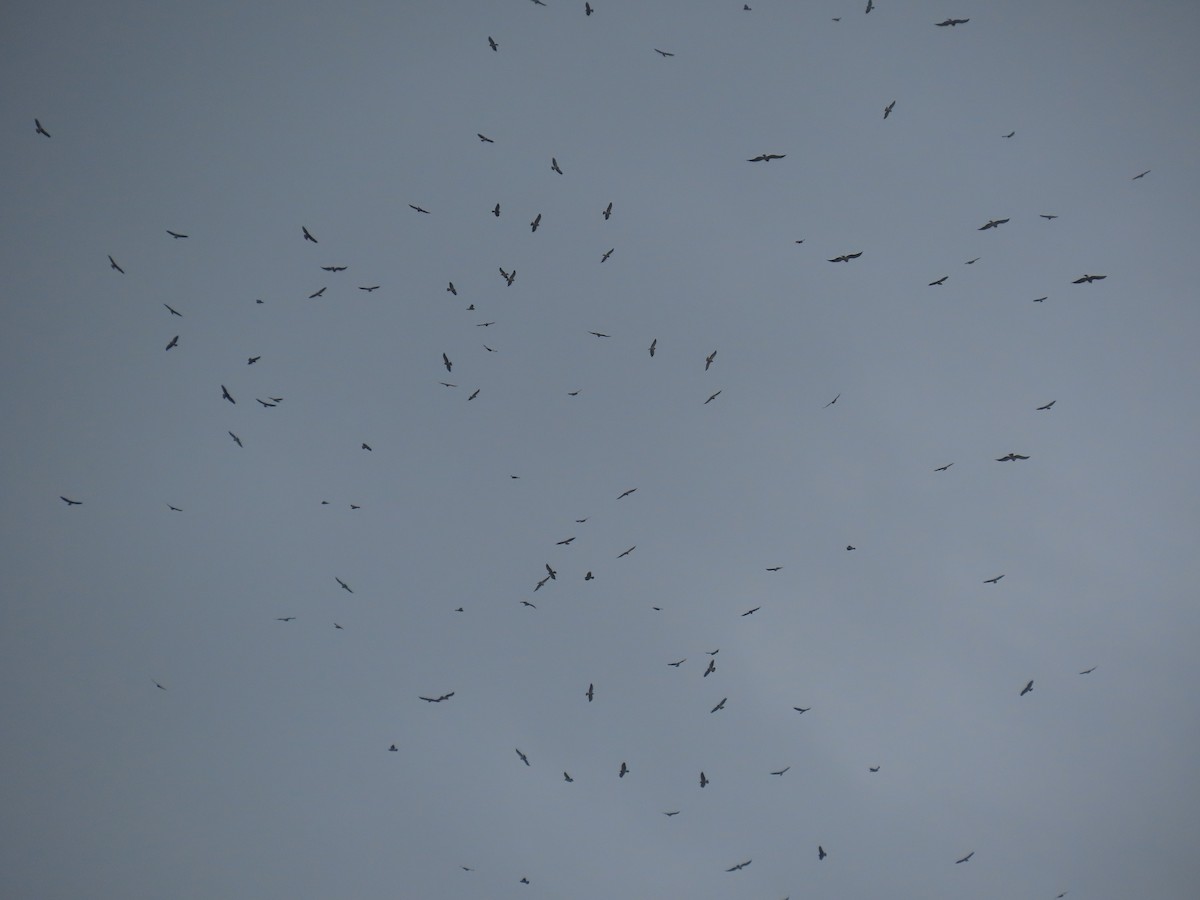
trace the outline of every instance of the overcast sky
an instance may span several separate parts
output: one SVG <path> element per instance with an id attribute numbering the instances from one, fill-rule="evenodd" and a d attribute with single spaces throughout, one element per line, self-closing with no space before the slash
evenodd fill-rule
<path id="1" fill-rule="evenodd" d="M 1 19 L 0 166 L 3 170 L 2 493 L 0 894 L 15 898 L 981 898 L 1193 897 L 1200 878 L 1198 511 L 1200 325 L 1195 286 L 1200 8 L 1188 3 L 882 0 L 865 16 L 865 0 L 593 0 L 489 0 L 210 3 L 10 3 Z"/>

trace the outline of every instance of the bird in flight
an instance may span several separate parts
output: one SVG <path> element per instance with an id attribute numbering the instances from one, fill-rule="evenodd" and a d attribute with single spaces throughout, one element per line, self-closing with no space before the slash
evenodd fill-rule
<path id="1" fill-rule="evenodd" d="M 700 785 L 703 789 L 709 782 L 704 772 L 702 770 L 700 773 Z"/>
<path id="2" fill-rule="evenodd" d="M 622 761 L 618 774 L 621 779 L 630 771 L 625 761 Z"/>
<path id="3" fill-rule="evenodd" d="M 329 265 L 331 266 L 322 266 L 321 269 L 328 272 L 334 273 L 344 271 L 349 267 L 343 266 Z"/>
<path id="4" fill-rule="evenodd" d="M 520 759 L 526 766 L 530 766 L 529 760 L 525 754 L 516 747 L 516 752 Z"/>
<path id="5" fill-rule="evenodd" d="M 953 462 L 940 467 L 934 469 L 935 472 L 943 472 L 948 470 L 954 464 Z"/>
<path id="6" fill-rule="evenodd" d="M 1012 452 L 1000 458 L 996 458 L 996 461 L 1008 461 L 1027 460 L 1031 457 Z"/>
<path id="7" fill-rule="evenodd" d="M 652 358 L 655 354 L 657 340 L 655 337 L 652 342 L 649 348 L 649 354 Z"/>
<path id="8" fill-rule="evenodd" d="M 44 128 L 41 123 L 39 119 L 35 118 L 35 133 L 49 138 L 52 136 Z"/>
<path id="9" fill-rule="evenodd" d="M 722 699 L 719 703 L 710 710 L 710 713 L 715 713 L 715 712 L 724 708 L 728 697 Z"/>
<path id="10" fill-rule="evenodd" d="M 986 230 L 995 228 L 1010 221 L 1007 217 L 1003 219 L 994 219 L 990 220 L 984 225 L 978 228 L 977 230 Z"/>
<path id="11" fill-rule="evenodd" d="M 772 572 L 777 572 L 781 570 L 782 566 L 776 566 L 774 567 L 767 567 L 765 571 Z"/>
<path id="12" fill-rule="evenodd" d="M 745 617 L 751 615 L 761 609 L 761 606 L 757 606 L 742 613 L 740 617 Z"/>
<path id="13" fill-rule="evenodd" d="M 317 239 L 311 234 L 305 226 L 302 226 L 302 231 L 304 239 L 313 243 L 318 243 Z"/>
<path id="14" fill-rule="evenodd" d="M 715 672 L 716 667 L 715 663 L 715 659 L 711 659 L 702 677 L 706 677 L 711 673 Z"/>
<path id="15" fill-rule="evenodd" d="M 617 557 L 618 559 L 627 556 L 636 548 L 636 544 L 624 551 Z"/>
<path id="16" fill-rule="evenodd" d="M 229 393 L 225 386 L 221 384 L 222 397 L 232 403 L 236 404 L 236 402 L 232 396 Z"/>
<path id="17" fill-rule="evenodd" d="M 963 857 L 955 861 L 956 864 L 959 864 L 967 862 L 971 859 L 974 854 L 974 851 L 971 851 Z"/>
<path id="18" fill-rule="evenodd" d="M 594 575 L 590 570 L 584 575 L 584 580 L 587 581 L 594 580 Z"/>
<path id="19" fill-rule="evenodd" d="M 706 405 L 716 398 L 723 391 L 719 390 L 718 391 L 709 396 L 707 400 L 705 401 L 703 405 Z"/>
<path id="20" fill-rule="evenodd" d="M 1015 134 L 1015 130 L 1007 134 L 1003 135 L 1002 134 L 1002 138 L 1008 139 L 1012 138 Z"/>
<path id="21" fill-rule="evenodd" d="M 847 551 L 851 551 L 857 549 L 852 545 L 847 545 L 846 548 Z"/>
<path id="22" fill-rule="evenodd" d="M 867 5 L 865 10 L 865 14 L 869 14 L 874 8 L 873 0 L 867 0 Z"/>
<path id="23" fill-rule="evenodd" d="M 287 617 L 277 617 L 275 621 L 288 622 L 292 621 L 297 617 L 293 616 L 289 616 Z"/>
<path id="24" fill-rule="evenodd" d="M 431 703 L 440 703 L 454 696 L 455 692 L 451 692 L 440 695 L 435 698 L 421 696 L 418 698 Z"/>
<path id="25" fill-rule="evenodd" d="M 1056 400 L 1053 400 L 1043 406 L 1037 407 L 1037 411 L 1050 410 L 1056 402 Z"/>
<path id="26" fill-rule="evenodd" d="M 488 43 L 490 47 L 494 52 L 498 50 L 498 45 L 490 35 L 488 38 Z"/>
<path id="27" fill-rule="evenodd" d="M 660 54 L 663 57 L 673 57 L 675 54 L 672 52 L 668 52 L 654 47 L 656 53 Z"/>
<path id="28" fill-rule="evenodd" d="M 575 780 L 565 771 L 563 773 L 564 779 L 567 783 L 571 783 Z"/>
<path id="29" fill-rule="evenodd" d="M 840 255 L 829 259 L 830 262 L 846 262 L 861 257 L 862 251 L 854 253 Z"/>
<path id="30" fill-rule="evenodd" d="M 884 108 L 883 117 L 885 120 L 888 118 L 894 107 L 896 102 L 895 99 Z"/>
<path id="31" fill-rule="evenodd" d="M 558 174 L 563 174 L 561 169 L 555 157 L 552 157 L 551 169 Z"/>
<path id="32" fill-rule="evenodd" d="M 163 305 L 168 309 L 171 315 L 182 317 L 182 314 L 180 313 L 168 304 L 164 303 Z"/>
<path id="33" fill-rule="evenodd" d="M 611 248 L 602 255 L 601 263 L 605 262 L 611 256 L 615 249 L 616 248 Z"/>
<path id="34" fill-rule="evenodd" d="M 1040 214 L 1040 217 L 1047 220 L 1052 220 L 1058 218 L 1058 215 L 1054 214 Z"/>
<path id="35" fill-rule="evenodd" d="M 1074 284 L 1091 283 L 1094 281 L 1106 279 L 1107 275 L 1097 275 L 1085 274 L 1079 278 L 1073 281 Z"/>
<path id="36" fill-rule="evenodd" d="M 1028 693 L 1032 691 L 1033 687 L 1033 680 L 1030 680 L 1020 692 L 1019 696 L 1023 696 Z"/>
<path id="37" fill-rule="evenodd" d="M 751 162 L 766 161 L 770 161 L 776 159 L 781 159 L 786 157 L 786 154 L 770 154 L 764 153 L 747 160 Z"/>
<path id="38" fill-rule="evenodd" d="M 826 404 L 823 408 L 827 408 L 835 404 L 840 397 L 840 391 L 833 399 Z"/>
<path id="39" fill-rule="evenodd" d="M 494 140 L 480 133 L 477 133 L 477 137 L 479 138 L 481 142 L 490 143 L 494 143 Z"/>
<path id="40" fill-rule="evenodd" d="M 359 286 L 358 289 L 369 293 L 379 289 L 380 285 L 376 285 L 372 286 Z"/>
<path id="41" fill-rule="evenodd" d="M 1006 576 L 1002 574 L 986 580 L 982 583 L 989 584 L 997 584 L 999 580 Z"/>
<path id="42" fill-rule="evenodd" d="M 948 18 L 941 23 L 936 23 L 938 27 L 954 26 L 967 23 L 970 19 L 960 19 Z"/>
<path id="43" fill-rule="evenodd" d="M 636 486 L 635 488 L 629 489 L 620 494 L 617 499 L 622 499 L 630 495 L 637 490 Z"/>
<path id="44" fill-rule="evenodd" d="M 531 231 L 536 233 L 541 221 L 542 215 L 540 212 L 531 223 Z"/>
<path id="45" fill-rule="evenodd" d="M 669 817 L 674 816 L 679 814 L 679 809 L 674 811 L 665 811 L 663 814 Z"/>
<path id="46" fill-rule="evenodd" d="M 409 203 L 409 207 L 419 213 L 429 214 L 429 211 L 418 205 L 410 204 Z"/>
<path id="47" fill-rule="evenodd" d="M 715 349 L 714 351 L 706 357 L 705 366 L 705 371 L 707 371 L 715 359 L 717 352 Z"/>
<path id="48" fill-rule="evenodd" d="M 781 776 L 789 770 L 791 766 L 787 766 L 780 770 L 772 771 L 768 774 L 779 776 Z"/>
<path id="49" fill-rule="evenodd" d="M 749 859 L 745 861 L 737 864 L 725 870 L 727 872 L 731 872 L 738 871 L 746 867 L 751 864 L 752 860 Z"/>
<path id="50" fill-rule="evenodd" d="M 78 505 L 82 505 L 82 501 L 75 501 L 64 496 L 59 497 L 69 506 Z"/>
<path id="51" fill-rule="evenodd" d="M 125 274 L 125 270 L 119 265 L 116 262 L 111 255 L 107 255 L 110 263 L 110 267 L 115 270 L 122 274 Z"/>
<path id="52" fill-rule="evenodd" d="M 572 537 L 556 542 L 556 545 L 564 545 L 562 546 L 568 545 L 576 539 L 573 535 Z"/>
<path id="53" fill-rule="evenodd" d="M 939 286 L 944 284 L 948 279 L 948 275 L 945 275 L 940 278 L 934 281 L 929 283 L 929 286 Z"/>
<path id="54" fill-rule="evenodd" d="M 811 707 L 809 708 L 793 707 L 794 710 L 801 714 L 805 713 L 811 709 Z"/>
<path id="55" fill-rule="evenodd" d="M 169 510 L 174 511 L 182 511 L 182 509 L 174 506 L 170 504 L 168 504 L 168 506 Z"/>
<path id="56" fill-rule="evenodd" d="M 501 204 L 497 203 L 492 210 L 493 215 L 496 217 L 500 217 L 500 205 Z"/>
<path id="57" fill-rule="evenodd" d="M 819 854 L 818 859 L 822 860 L 828 855 L 820 844 L 818 847 Z"/>
<path id="58" fill-rule="evenodd" d="M 588 700 L 588 702 L 592 702 L 594 697 L 594 684 L 590 683 L 589 684 L 588 690 L 584 693 Z"/>
<path id="59" fill-rule="evenodd" d="M 241 439 L 235 434 L 231 431 L 227 432 L 239 447 L 243 447 Z"/>
<path id="60" fill-rule="evenodd" d="M 612 209 L 612 202 L 609 202 L 602 214 L 606 221 L 611 217 Z"/>
<path id="61" fill-rule="evenodd" d="M 668 665 L 677 668 L 682 665 L 682 663 L 686 661 L 686 657 L 677 661 L 669 662 Z"/>
<path id="62" fill-rule="evenodd" d="M 548 577 L 556 581 L 556 571 L 549 564 L 545 564 L 545 568 L 548 574 Z"/>
<path id="63" fill-rule="evenodd" d="M 1089 674 L 1095 670 L 1096 666 L 1092 666 L 1094 667 L 1089 668 L 1078 673 L 1078 674 L 1083 675 Z"/>
<path id="64" fill-rule="evenodd" d="M 353 593 L 352 589 L 350 589 L 346 583 L 339 578 L 335 576 L 335 580 L 342 589 L 350 593 Z"/>
<path id="65" fill-rule="evenodd" d="M 442 355 L 443 363 L 445 367 L 448 372 L 452 371 L 452 363 L 444 352 Z"/>
<path id="66" fill-rule="evenodd" d="M 174 347 L 178 346 L 179 335 L 175 335 L 164 349 L 168 351 Z"/>
<path id="67" fill-rule="evenodd" d="M 1135 176 L 1130 180 L 1137 180 L 1142 178 L 1152 170 L 1146 170 Z"/>
<path id="68" fill-rule="evenodd" d="M 450 281 L 445 291 L 452 293 L 453 296 L 457 296 L 457 291 L 452 281 Z"/>
<path id="69" fill-rule="evenodd" d="M 322 297 L 327 288 L 323 286 L 322 288 L 313 293 L 314 294 L 309 295 L 308 299 L 313 299 Z"/>
<path id="70" fill-rule="evenodd" d="M 166 233 L 167 233 L 174 239 L 185 239 L 189 237 L 189 235 L 182 233 L 178 233 L 173 231 L 169 229 L 166 229 Z"/>
<path id="71" fill-rule="evenodd" d="M 602 333 L 594 331 L 589 331 L 588 333 L 598 338 L 605 338 L 610 337 L 610 334 Z"/>
<path id="72" fill-rule="evenodd" d="M 593 12 L 593 9 L 588 2 L 585 2 L 585 16 L 591 16 Z"/>
<path id="73" fill-rule="evenodd" d="M 869 771 L 873 773 L 875 773 L 879 772 L 880 768 L 880 766 L 872 766 L 874 767 L 869 767 Z"/>

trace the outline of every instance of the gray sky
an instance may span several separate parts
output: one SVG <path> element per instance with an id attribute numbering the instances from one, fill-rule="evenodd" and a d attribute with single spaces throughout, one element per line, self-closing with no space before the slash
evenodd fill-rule
<path id="1" fill-rule="evenodd" d="M 896 2 L 719 2 L 569 2 L 214 3 L 11 3 L 3 18 L 3 390 L 3 769 L 0 893 L 13 897 L 573 897 L 1191 897 L 1200 878 L 1196 449 L 1200 444 L 1194 257 L 1199 9 L 1188 3 Z"/>

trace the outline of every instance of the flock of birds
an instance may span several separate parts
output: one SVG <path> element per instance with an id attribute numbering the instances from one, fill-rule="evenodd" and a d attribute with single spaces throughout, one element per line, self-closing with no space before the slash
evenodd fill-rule
<path id="1" fill-rule="evenodd" d="M 559 581 L 560 571 L 549 563 L 541 563 L 537 579 L 530 578 L 530 596 Z M 418 694 L 415 699 L 434 706 L 451 702 L 459 694 L 456 689 Z M 238 399 L 226 384 L 214 384 L 213 400 L 237 406 Z M 306 225 L 297 225 L 296 239 L 319 248 L 321 239 Z M 826 256 L 827 262 L 849 264 L 863 257 L 863 249 Z M 763 152 L 745 159 L 753 164 L 787 160 L 787 153 Z M 700 677 L 706 679 L 716 674 L 718 648 L 707 652 L 708 658 Z M 1107 274 L 1085 273 L 1071 282 L 1077 285 L 1089 285 L 1107 279 Z M 1010 223 L 1010 217 L 988 218 L 977 230 L 992 231 Z M 625 759 L 614 761 L 612 772 L 620 780 L 634 772 Z M 994 458 L 996 462 L 1027 461 L 1032 454 L 1010 451 Z M 317 269 L 334 277 L 349 270 L 348 264 L 321 264 Z M 283 396 L 254 397 L 263 409 L 276 408 L 285 401 Z M 516 268 L 498 267 L 505 287 L 512 287 L 518 278 Z M 165 346 L 165 351 L 183 352 L 183 331 L 170 337 Z M 580 567 L 580 579 L 589 582 L 595 580 L 600 563 Z M 448 352 L 440 352 L 440 367 L 451 377 L 456 367 Z M 737 873 L 752 865 L 752 857 L 721 868 L 728 873 Z M 707 372 L 717 365 L 718 350 L 714 349 L 703 357 L 703 370 Z M 526 768 L 535 765 L 529 754 L 516 747 L 516 763 Z M 933 24 L 945 28 L 968 24 L 969 18 L 949 18 Z M 594 211 L 607 222 L 615 215 L 612 201 Z M 589 682 L 582 694 L 590 705 L 598 695 L 597 684 Z M 127 269 L 112 255 L 107 256 L 110 270 L 124 276 Z M 1035 681 L 1029 678 L 1022 688 L 1013 687 L 1016 695 L 1023 698 L 1033 691 Z M 710 716 L 724 710 L 732 697 L 724 696 L 709 709 Z M 539 211 L 529 222 L 530 231 L 536 234 L 543 225 L 543 215 Z M 356 286 L 358 290 L 370 295 L 385 285 L 373 282 Z M 172 241 L 188 241 L 189 232 L 165 229 Z M 710 784 L 710 776 L 702 769 L 694 776 L 701 790 Z M 549 170 L 561 177 L 565 171 L 555 156 L 550 157 Z M 434 215 L 435 211 L 413 202 L 409 207 L 417 215 Z M 658 337 L 652 337 L 645 346 L 650 359 L 656 357 Z M 64 495 L 59 498 L 69 507 L 83 506 L 85 500 Z M 354 591 L 343 577 L 332 577 L 339 589 L 353 595 Z M 51 135 L 39 118 L 34 120 L 36 134 L 48 139 Z M 238 448 L 246 447 L 241 435 L 229 428 L 228 436 Z M 631 487 L 614 494 L 617 501 L 628 499 L 639 488 Z M 891 100 L 883 109 L 884 120 L 895 115 L 896 101 Z M 183 318 L 185 313 L 164 302 L 169 318 Z M 820 862 L 831 855 L 821 843 L 813 851 Z M 974 849 L 953 860 L 954 864 L 965 864 L 975 856 Z M 721 388 L 709 393 L 702 405 L 713 403 L 723 394 Z M 792 768 L 788 765 L 768 771 L 770 776 L 783 777 Z M 311 300 L 323 298 L 328 286 L 322 286 L 306 296 Z M 485 41 L 492 52 L 500 52 L 501 46 L 490 34 Z M 1006 575 L 1000 574 L 984 579 L 983 584 L 997 586 Z M 930 287 L 945 285 L 950 276 L 946 273 L 928 283 Z M 663 665 L 678 670 L 687 662 L 686 658 L 668 661 Z M 675 52 L 654 47 L 652 51 L 665 59 L 675 57 Z M 637 549 L 636 543 L 619 553 L 614 559 L 625 559 Z M 574 534 L 557 541 L 556 546 L 567 547 L 577 540 Z M 454 281 L 449 281 L 445 291 L 455 298 L 460 294 Z M 936 473 L 947 473 L 955 463 L 950 461 L 931 470 Z M 605 264 L 614 254 L 615 246 L 602 253 L 598 261 Z M 496 140 L 479 132 L 475 134 L 481 144 L 494 144 Z M 286 625 L 297 620 L 296 615 L 277 616 L 277 621 Z M 576 780 L 568 770 L 562 770 L 563 783 L 573 784 Z M 1051 411 L 1056 401 L 1052 400 L 1036 407 L 1036 411 Z M 796 705 L 792 708 L 799 716 L 808 713 L 813 707 Z M 661 811 L 668 819 L 681 815 L 681 808 Z M 502 217 L 501 203 L 496 203 L 489 211 L 493 217 Z M 522 607 L 538 609 L 529 596 L 520 600 Z M 739 614 L 746 618 L 763 608 L 759 604 Z M 401 753 L 400 741 L 389 744 L 386 752 Z M 483 387 L 475 387 L 466 399 L 472 401 L 479 397 Z M 608 332 L 590 331 L 591 336 L 601 340 L 610 337 Z M 840 392 L 823 405 L 826 410 L 839 402 Z M 258 365 L 261 355 L 248 356 L 246 365 Z M 476 323 L 476 327 L 487 328 L 496 324 L 495 319 Z M 587 2 L 583 10 L 589 18 L 597 11 Z M 1044 213 L 1039 216 L 1051 223 L 1059 215 Z M 444 388 L 457 389 L 458 383 L 438 381 Z M 765 571 L 778 574 L 784 566 L 771 565 Z M 868 766 L 869 773 L 880 774 L 881 765 Z M 361 450 L 373 453 L 371 445 L 363 440 Z M 168 510 L 182 514 L 183 509 L 168 503 Z M 1137 181 L 1150 173 L 1148 169 L 1132 177 Z M 1079 671 L 1080 676 L 1092 673 L 1096 666 Z M 873 0 L 867 0 L 866 14 L 874 9 Z M 519 880 L 521 884 L 531 884 L 527 874 Z M 159 690 L 168 690 L 160 681 L 153 682 Z M 856 551 L 854 544 L 846 544 L 845 551 Z M 574 520 L 580 526 L 588 521 L 586 517 Z M 345 630 L 342 624 L 333 622 L 334 629 Z M 977 262 L 978 257 L 965 261 L 968 266 Z M 531 0 L 535 5 L 546 6 L 541 0 Z M 1015 131 L 1000 136 L 1012 139 Z M 463 865 L 465 871 L 475 871 L 472 867 Z M 496 352 L 485 344 L 485 352 Z M 1042 303 L 1046 296 L 1033 300 Z M 467 310 L 476 310 L 473 302 Z M 466 612 L 460 606 L 454 612 Z"/>

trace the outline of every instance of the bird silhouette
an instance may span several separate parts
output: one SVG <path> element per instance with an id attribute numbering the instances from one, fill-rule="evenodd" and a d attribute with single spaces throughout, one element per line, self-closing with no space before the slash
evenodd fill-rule
<path id="1" fill-rule="evenodd" d="M 346 266 L 328 265 L 330 266 L 321 266 L 320 268 L 324 271 L 335 273 L 339 272 L 346 271 L 348 267 Z"/>
<path id="2" fill-rule="evenodd" d="M 125 274 L 125 270 L 118 264 L 116 262 L 111 255 L 108 255 L 108 259 L 110 263 L 110 267 L 115 270 L 122 274 Z"/>
<path id="3" fill-rule="evenodd" d="M 1085 274 L 1079 278 L 1073 281 L 1074 284 L 1089 283 L 1107 278 L 1107 275 L 1099 275 Z"/>
<path id="4" fill-rule="evenodd" d="M 710 710 L 710 714 L 720 710 L 724 709 L 726 702 L 728 698 L 726 697 L 720 701 Z"/>
<path id="5" fill-rule="evenodd" d="M 431 703 L 440 703 L 454 696 L 455 692 L 451 691 L 451 692 L 440 695 L 436 697 L 430 697 L 420 696 L 419 699 Z"/>
<path id="6" fill-rule="evenodd" d="M 896 101 L 894 100 L 885 107 L 883 114 L 883 118 L 887 119 L 894 108 Z"/>
<path id="7" fill-rule="evenodd" d="M 236 402 L 230 394 L 224 385 L 221 385 L 222 397 L 232 403 L 236 405 Z"/>
<path id="8" fill-rule="evenodd" d="M 71 499 L 64 496 L 60 496 L 60 499 L 64 501 L 68 506 L 78 505 L 82 505 L 82 501 L 76 501 Z"/>
<path id="9" fill-rule="evenodd" d="M 594 695 L 594 684 L 590 683 L 585 694 L 589 703 L 593 701 Z"/>
<path id="10" fill-rule="evenodd" d="M 818 856 L 819 860 L 823 860 L 828 854 L 820 844 L 818 847 Z"/>
<path id="11" fill-rule="evenodd" d="M 618 500 L 626 497 L 630 495 L 638 489 L 636 488 L 628 489 L 626 490 L 617 497 Z"/>
<path id="12" fill-rule="evenodd" d="M 677 661 L 669 662 L 668 665 L 677 668 L 682 665 L 682 663 L 686 661 L 686 657 Z"/>
<path id="13" fill-rule="evenodd" d="M 1007 217 L 1003 219 L 996 219 L 990 220 L 982 226 L 976 230 L 987 230 L 996 228 L 1010 221 Z"/>
<path id="14" fill-rule="evenodd" d="M 1056 402 L 1056 400 L 1053 400 L 1048 403 L 1042 406 L 1036 408 L 1037 411 L 1042 411 L 1051 409 Z"/>
<path id="15" fill-rule="evenodd" d="M 812 708 L 793 707 L 794 710 L 801 714 L 802 714 L 810 710 Z"/>
<path id="16" fill-rule="evenodd" d="M 741 617 L 745 617 L 751 615 L 761 609 L 761 606 L 757 606 L 753 608 L 746 611 L 741 614 Z"/>
<path id="17" fill-rule="evenodd" d="M 304 239 L 310 242 L 315 243 L 319 243 L 317 239 L 313 236 L 305 226 L 302 226 L 302 232 Z"/>
<path id="18" fill-rule="evenodd" d="M 490 36 L 488 36 L 488 43 L 490 47 L 494 52 L 498 50 L 498 45 L 494 39 Z"/>
<path id="19" fill-rule="evenodd" d="M 956 864 L 959 864 L 967 862 L 973 857 L 975 851 L 971 851 L 963 857 L 955 861 Z"/>
<path id="20" fill-rule="evenodd" d="M 227 432 L 239 447 L 243 447 L 242 441 L 236 434 L 231 431 Z"/>
<path id="21" fill-rule="evenodd" d="M 679 809 L 674 811 L 665 811 L 663 814 L 666 816 L 671 817 L 679 814 Z"/>
<path id="22" fill-rule="evenodd" d="M 497 203 L 492 210 L 492 214 L 496 217 L 500 217 L 500 205 L 501 204 Z"/>
<path id="23" fill-rule="evenodd" d="M 1089 674 L 1094 671 L 1098 667 L 1094 666 L 1089 668 L 1078 673 L 1078 674 L 1083 675 Z"/>
<path id="24" fill-rule="evenodd" d="M 880 768 L 879 766 L 875 766 L 873 767 L 869 767 L 869 771 L 873 773 L 875 773 L 879 772 Z"/>
<path id="25" fill-rule="evenodd" d="M 41 123 L 39 119 L 35 118 L 35 133 L 50 138 L 51 136 L 49 132 L 45 130 Z"/>
<path id="26" fill-rule="evenodd" d="M 862 251 L 850 254 L 843 254 L 829 259 L 830 262 L 846 262 L 861 257 Z"/>
<path id="27" fill-rule="evenodd" d="M 986 580 L 982 583 L 989 584 L 996 584 L 1005 576 L 1002 574 Z"/>
<path id="28" fill-rule="evenodd" d="M 1152 170 L 1146 170 L 1135 176 L 1130 180 L 1137 180 L 1142 178 Z"/>
<path id="29" fill-rule="evenodd" d="M 480 389 L 477 388 L 475 391 L 468 396 L 467 400 L 470 401 L 476 398 L 480 394 Z M 484 349 L 489 349 L 491 348 L 486 348 L 486 344 Z"/>
<path id="30" fill-rule="evenodd" d="M 781 776 L 787 772 L 790 768 L 790 765 L 780 770 L 772 771 L 769 774 L 777 776 Z"/>
<path id="31" fill-rule="evenodd" d="M 603 254 L 601 259 L 601 263 L 605 262 L 613 253 L 615 248 L 611 248 Z"/>
<path id="32" fill-rule="evenodd" d="M 1015 136 L 1015 129 L 1014 131 L 1010 131 L 1010 133 L 1003 135 L 1002 134 L 1002 138 L 1009 139 Z M 967 20 L 962 20 L 965 21 Z"/>
<path id="33" fill-rule="evenodd" d="M 636 547 L 635 545 L 629 548 L 618 555 L 618 559 L 626 556 L 630 554 Z"/>
<path id="34" fill-rule="evenodd" d="M 1014 452 L 1010 452 L 1004 456 L 996 459 L 996 461 L 1011 461 L 1028 460 L 1030 457 L 1026 455 L 1018 454 Z"/>
<path id="35" fill-rule="evenodd" d="M 751 864 L 752 860 L 749 859 L 745 861 L 737 864 L 725 870 L 727 872 L 731 872 L 738 871 L 746 867 Z"/>
<path id="36" fill-rule="evenodd" d="M 555 157 L 552 157 L 551 169 L 558 174 L 563 174 L 561 169 Z"/>
<path id="37" fill-rule="evenodd" d="M 675 54 L 672 52 L 668 52 L 654 47 L 655 52 L 659 54 L 663 57 L 673 57 Z"/>
<path id="38" fill-rule="evenodd" d="M 540 212 L 531 223 L 531 231 L 536 233 L 541 221 L 542 215 Z"/>
<path id="39" fill-rule="evenodd" d="M 832 400 L 825 404 L 823 408 L 827 408 L 833 405 L 837 402 L 840 397 L 840 391 Z"/>
<path id="40" fill-rule="evenodd" d="M 490 138 L 480 133 L 477 133 L 477 137 L 479 138 L 481 142 L 490 143 L 494 143 L 493 139 Z"/>
<path id="41" fill-rule="evenodd" d="M 702 405 L 706 405 L 714 400 L 718 396 L 722 393 L 722 390 L 718 390 L 718 391 L 709 396 L 706 400 Z"/>
<path id="42" fill-rule="evenodd" d="M 185 239 L 189 237 L 189 235 L 182 233 L 175 232 L 169 229 L 166 229 L 166 233 L 167 233 L 174 239 Z"/>
<path id="43" fill-rule="evenodd" d="M 380 285 L 376 285 L 372 286 L 359 286 L 359 290 L 369 293 L 379 289 Z"/>
<path id="44" fill-rule="evenodd" d="M 939 27 L 954 26 L 967 23 L 970 19 L 960 19 L 948 18 L 942 22 L 936 23 Z"/>
<path id="45" fill-rule="evenodd" d="M 1019 696 L 1023 696 L 1028 693 L 1032 691 L 1033 687 L 1033 680 L 1030 680 L 1020 692 Z"/>
<path id="46" fill-rule="evenodd" d="M 178 345 L 179 335 L 175 335 L 166 346 L 165 350 L 169 351 L 169 350 Z"/>
<path id="47" fill-rule="evenodd" d="M 289 616 L 287 617 L 277 617 L 275 621 L 288 622 L 292 621 L 297 617 L 293 616 Z"/>
<path id="48" fill-rule="evenodd" d="M 711 659 L 702 677 L 706 677 L 716 671 L 715 659 Z"/>
<path id="49" fill-rule="evenodd" d="M 565 771 L 563 773 L 564 779 L 567 783 L 571 783 L 575 780 Z"/>
<path id="50" fill-rule="evenodd" d="M 703 788 L 709 783 L 709 779 L 705 775 L 704 771 L 701 771 L 699 780 L 700 782 L 700 787 Z"/>
<path id="51" fill-rule="evenodd" d="M 452 363 L 444 352 L 442 355 L 443 363 L 447 371 L 450 372 L 452 371 Z"/>
<path id="52" fill-rule="evenodd" d="M 530 766 L 528 758 L 519 748 L 516 748 L 516 752 L 520 759 L 526 766 Z"/>
<path id="53" fill-rule="evenodd" d="M 1040 217 L 1047 220 L 1052 220 L 1057 218 L 1060 216 L 1053 214 L 1040 214 Z"/>
<path id="54" fill-rule="evenodd" d="M 781 570 L 783 566 L 775 566 L 773 567 L 767 567 L 765 571 L 772 572 L 777 572 Z"/>
<path id="55" fill-rule="evenodd" d="M 649 354 L 652 358 L 655 354 L 657 342 L 657 340 L 655 337 L 649 347 Z"/>
<path id="56" fill-rule="evenodd" d="M 948 279 L 948 275 L 945 275 L 940 278 L 934 281 L 929 283 L 929 286 L 936 286 L 943 285 Z"/>
<path id="57" fill-rule="evenodd" d="M 327 288 L 323 286 L 323 287 L 318 290 L 309 296 L 308 299 L 313 299 L 322 297 Z"/>
<path id="58" fill-rule="evenodd" d="M 611 217 L 613 204 L 610 201 L 607 206 L 603 211 L 602 214 L 605 220 L 607 220 Z"/>
<path id="59" fill-rule="evenodd" d="M 622 761 L 618 774 L 619 778 L 623 778 L 630 770 L 627 766 L 626 762 Z"/>
<path id="60" fill-rule="evenodd" d="M 175 316 L 182 317 L 182 313 L 179 312 L 169 305 L 165 303 L 163 305 L 168 309 L 171 315 Z"/>
<path id="61" fill-rule="evenodd" d="M 786 154 L 769 154 L 765 153 L 750 159 L 746 161 L 755 162 L 761 161 L 768 162 L 775 159 L 781 159 L 786 157 Z"/>
<path id="62" fill-rule="evenodd" d="M 715 359 L 718 351 L 714 350 L 706 357 L 705 364 L 705 371 L 707 371 Z"/>
<path id="63" fill-rule="evenodd" d="M 340 587 L 344 590 L 349 593 L 353 593 L 352 589 L 342 580 L 339 577 L 335 576 L 335 580 Z"/>
<path id="64" fill-rule="evenodd" d="M 429 214 L 429 211 L 418 205 L 408 204 L 410 208 L 414 210 L 419 213 L 425 214 Z"/>

